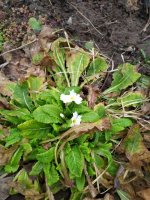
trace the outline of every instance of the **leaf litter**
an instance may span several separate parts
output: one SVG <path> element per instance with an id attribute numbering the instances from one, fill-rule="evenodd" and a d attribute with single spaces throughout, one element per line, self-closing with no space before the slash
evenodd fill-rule
<path id="1" fill-rule="evenodd" d="M 101 92 L 99 86 L 104 80 L 107 72 L 108 66 L 107 60 L 101 56 L 96 52 L 93 58 L 93 53 L 76 46 L 73 41 L 58 36 L 59 31 L 54 31 L 48 26 L 42 26 L 36 19 L 30 20 L 29 32 L 24 39 L 26 46 L 23 41 L 22 49 L 11 51 L 4 55 L 4 59 L 8 62 L 8 69 L 11 69 L 11 76 L 14 75 L 16 82 L 12 81 L 12 77 L 7 78 L 1 73 L 0 89 L 0 120 L 1 124 L 0 135 L 0 174 L 8 173 L 8 177 L 1 179 L 4 186 L 2 199 L 7 199 L 9 191 L 22 194 L 27 199 L 47 199 L 55 198 L 55 194 L 67 189 L 69 187 L 71 195 L 69 200 L 88 199 L 95 199 L 112 200 L 116 198 L 125 199 L 130 199 L 141 198 L 147 200 L 149 193 L 149 185 L 148 178 L 150 157 L 149 148 L 145 145 L 146 138 L 149 142 L 148 132 L 149 134 L 149 97 L 140 84 L 141 75 L 136 66 L 129 63 L 125 63 L 119 66 L 117 70 L 113 74 L 113 80 L 110 87 Z M 79 94 L 84 97 L 84 101 L 79 105 L 72 103 L 65 105 L 60 101 L 60 95 L 64 93 L 67 94 L 74 89 Z M 75 111 L 82 116 L 80 125 L 70 128 L 72 113 Z M 139 191 L 131 185 L 140 178 L 146 180 L 147 186 Z M 13 181 L 8 184 L 5 180 L 9 179 L 12 172 L 14 176 Z M 25 163 L 31 163 L 32 169 L 28 170 L 24 167 Z M 60 118 L 60 114 L 63 114 L 64 118 Z M 9 87 L 5 88 L 8 83 Z"/>

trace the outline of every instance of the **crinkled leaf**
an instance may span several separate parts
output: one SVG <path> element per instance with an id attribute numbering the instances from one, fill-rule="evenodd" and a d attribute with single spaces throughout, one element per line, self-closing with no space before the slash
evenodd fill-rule
<path id="1" fill-rule="evenodd" d="M 42 27 L 41 22 L 36 19 L 37 18 L 31 17 L 28 22 L 29 26 L 36 32 L 37 32 L 41 31 Z"/>
<path id="2" fill-rule="evenodd" d="M 42 153 L 38 154 L 37 155 L 36 157 L 38 158 L 36 159 L 42 163 L 50 163 L 54 158 L 54 152 L 55 148 L 53 147 L 48 150 Z"/>
<path id="3" fill-rule="evenodd" d="M 87 50 L 92 50 L 94 47 L 94 42 L 93 41 L 89 41 L 84 44 L 86 45 L 84 45 Z"/>
<path id="4" fill-rule="evenodd" d="M 68 70 L 69 75 L 70 73 L 71 85 L 73 86 L 77 86 L 79 82 L 79 79 L 82 74 L 87 67 L 89 63 L 90 59 L 90 56 L 85 52 L 81 49 L 77 49 L 79 50 L 74 50 L 68 53 L 66 57 L 66 62 Z"/>
<path id="5" fill-rule="evenodd" d="M 40 174 L 43 169 L 43 164 L 39 161 L 34 164 L 30 173 L 31 176 L 36 176 Z"/>
<path id="6" fill-rule="evenodd" d="M 56 45 L 53 44 L 53 57 L 58 66 L 60 67 L 67 82 L 68 86 L 70 86 L 70 82 L 68 78 L 67 72 L 65 66 L 65 52 L 64 48 L 62 48 L 57 45 L 60 45 L 56 43 Z"/>
<path id="7" fill-rule="evenodd" d="M 8 173 L 13 173 L 17 171 L 19 167 L 19 163 L 21 158 L 23 154 L 23 150 L 20 146 L 20 149 L 19 147 L 13 155 L 8 165 L 5 166 L 5 171 Z"/>
<path id="8" fill-rule="evenodd" d="M 18 183 L 23 184 L 25 188 L 31 188 L 32 186 L 32 182 L 29 177 L 26 171 L 24 170 L 26 169 L 23 169 L 19 171 L 17 175 L 16 175 L 14 180 L 17 180 Z"/>
<path id="9" fill-rule="evenodd" d="M 82 173 L 81 177 L 76 177 L 75 181 L 76 179 L 76 184 L 77 188 L 79 191 L 83 191 L 85 183 L 85 175 Z"/>
<path id="10" fill-rule="evenodd" d="M 56 167 L 54 165 L 46 164 L 43 166 L 43 168 L 45 176 L 47 179 L 48 184 L 49 186 L 53 185 L 53 184 L 58 182 L 59 180 L 59 175 L 57 171 L 56 172 Z"/>
<path id="11" fill-rule="evenodd" d="M 138 92 L 129 92 L 127 93 L 121 97 L 117 98 L 117 102 L 119 103 L 124 107 L 128 107 L 132 106 L 135 107 L 141 105 L 143 103 L 144 97 L 142 93 Z"/>
<path id="12" fill-rule="evenodd" d="M 30 99 L 29 94 L 27 84 L 26 85 L 25 83 L 21 85 L 17 84 L 14 89 L 13 93 L 13 97 L 14 101 L 20 105 L 22 107 L 26 108 L 30 110 L 32 110 L 33 107 L 31 97 Z"/>
<path id="13" fill-rule="evenodd" d="M 43 101 L 43 104 L 54 104 L 52 105 L 56 104 L 58 107 L 58 105 L 61 106 L 62 104 L 60 100 L 60 93 L 57 91 L 53 89 L 54 90 L 50 90 L 46 89 L 48 90 L 43 91 L 37 95 L 37 101 Z"/>
<path id="14" fill-rule="evenodd" d="M 44 54 L 42 53 L 38 53 L 34 55 L 33 55 L 32 59 L 32 63 L 35 65 L 39 65 L 43 58 L 44 58 Z"/>
<path id="15" fill-rule="evenodd" d="M 130 86 L 134 83 L 140 78 L 141 74 L 137 72 L 136 66 L 132 65 L 128 63 L 124 63 L 126 64 L 123 64 L 118 67 L 118 71 L 114 72 L 113 77 L 113 79 L 111 87 L 104 91 L 104 94 L 106 94 L 114 92 L 119 92 L 123 89 L 125 89 L 129 86 Z"/>
<path id="16" fill-rule="evenodd" d="M 99 120 L 99 116 L 96 112 L 92 111 L 81 115 L 82 116 L 81 119 L 82 122 L 95 122 Z"/>
<path id="17" fill-rule="evenodd" d="M 29 77 L 27 81 L 29 90 L 30 90 L 30 95 L 34 100 L 35 98 L 39 92 L 41 89 L 42 91 L 43 85 L 44 87 L 44 82 L 45 78 L 43 77 Z"/>
<path id="18" fill-rule="evenodd" d="M 20 130 L 16 129 L 11 129 L 10 131 L 10 135 L 6 137 L 4 141 L 6 142 L 5 147 L 8 147 L 20 141 L 22 137 L 20 134 Z"/>
<path id="19" fill-rule="evenodd" d="M 8 149 L 1 145 L 0 146 L 0 166 L 4 166 L 4 165 L 8 164 L 8 163 L 10 160 L 14 152 L 16 151 L 17 147 L 16 145 L 15 147 L 15 145 L 9 148 Z"/>
<path id="20" fill-rule="evenodd" d="M 111 120 L 111 124 L 112 126 L 110 130 L 106 130 L 105 133 L 105 137 L 107 142 L 114 134 L 121 132 L 119 131 L 122 131 L 127 127 L 133 126 L 131 125 L 133 124 L 131 120 L 127 118 L 119 118 L 117 119 L 113 119 Z"/>
<path id="21" fill-rule="evenodd" d="M 108 65 L 105 59 L 101 57 L 97 57 L 99 58 L 96 58 L 91 62 L 89 67 L 87 71 L 87 76 L 91 76 L 97 74 L 101 72 L 107 71 Z"/>
<path id="22" fill-rule="evenodd" d="M 0 110 L 0 113 L 9 121 L 13 123 L 17 124 L 17 120 L 19 124 L 20 120 L 24 121 L 29 120 L 32 118 L 31 114 L 28 109 L 24 108 L 19 108 L 15 110 Z"/>
<path id="23" fill-rule="evenodd" d="M 103 118 L 106 114 L 106 110 L 104 105 L 101 103 L 99 104 L 98 104 L 94 107 L 94 111 L 98 113 L 99 117 L 99 118 Z"/>
<path id="24" fill-rule="evenodd" d="M 34 120 L 31 120 L 27 121 L 19 125 L 18 124 L 18 129 L 21 130 L 21 135 L 25 137 L 26 138 L 31 139 L 35 138 L 34 139 L 38 138 L 36 139 L 44 139 L 47 135 L 51 129 L 51 126 L 49 125 L 44 124 L 36 121 Z"/>
<path id="25" fill-rule="evenodd" d="M 143 140 L 143 139 L 140 133 L 140 129 L 138 125 L 133 125 L 135 126 L 132 126 L 123 142 L 123 147 L 125 151 L 127 157 L 131 162 L 135 162 L 139 160 L 141 160 L 145 158 L 149 157 L 150 154 L 144 145 Z"/>
<path id="26" fill-rule="evenodd" d="M 74 145 L 71 149 L 69 153 L 66 153 L 65 158 L 67 167 L 69 168 L 70 173 L 76 177 L 81 177 L 82 172 L 84 167 L 84 159 L 83 155 L 81 151 L 77 145 Z"/>
<path id="27" fill-rule="evenodd" d="M 108 159 L 108 161 L 109 165 L 112 161 L 112 157 L 110 149 L 111 149 L 112 145 L 113 144 L 109 143 L 107 144 L 102 144 L 98 146 L 95 148 L 94 147 L 94 152 L 99 155 L 104 157 Z"/>
<path id="28" fill-rule="evenodd" d="M 98 169 L 102 169 L 103 168 L 105 164 L 103 158 L 95 153 L 94 154 L 94 161 Z"/>
<path id="29" fill-rule="evenodd" d="M 39 122 L 48 124 L 49 123 L 57 123 L 61 122 L 61 119 L 60 114 L 62 111 L 58 106 L 54 105 L 43 105 L 45 106 L 41 106 L 36 109 L 33 113 L 34 119 Z"/>

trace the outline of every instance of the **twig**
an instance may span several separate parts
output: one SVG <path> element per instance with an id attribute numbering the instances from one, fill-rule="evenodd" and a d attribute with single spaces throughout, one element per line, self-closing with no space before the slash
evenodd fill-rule
<path id="1" fill-rule="evenodd" d="M 34 40 L 28 43 L 14 49 L 9 50 L 1 54 L 0 55 L 1 56 L 5 55 L 5 54 L 13 52 L 17 50 L 19 50 L 37 41 L 39 40 L 37 39 Z"/>
<path id="2" fill-rule="evenodd" d="M 0 65 L 0 69 L 1 69 L 8 65 L 9 63 L 10 62 L 6 62 Z"/>
<path id="3" fill-rule="evenodd" d="M 80 13 L 80 10 L 75 6 L 71 3 L 67 1 L 67 3 L 71 5 L 80 15 L 88 21 L 95 31 L 96 31 L 102 36 L 103 35 L 93 24 L 81 11 Z"/>

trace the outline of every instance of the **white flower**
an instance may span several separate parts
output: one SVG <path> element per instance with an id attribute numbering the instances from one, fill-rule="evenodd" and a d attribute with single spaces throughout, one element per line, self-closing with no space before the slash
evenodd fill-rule
<path id="1" fill-rule="evenodd" d="M 81 121 L 81 117 L 83 116 L 79 115 L 77 114 L 79 113 L 75 112 L 74 111 L 73 116 L 71 119 L 72 123 L 71 122 L 71 127 L 78 125 L 80 125 Z"/>
<path id="2" fill-rule="evenodd" d="M 70 103 L 74 101 L 76 104 L 81 104 L 82 100 L 82 99 L 79 94 L 75 93 L 74 90 L 71 90 L 69 95 L 61 94 L 60 99 L 65 103 Z"/>
<path id="3" fill-rule="evenodd" d="M 63 113 L 60 113 L 60 117 L 62 118 L 66 118 L 65 117 Z"/>
<path id="4" fill-rule="evenodd" d="M 62 99 L 63 103 L 70 103 L 69 95 L 61 94 L 60 99 L 61 101 Z"/>

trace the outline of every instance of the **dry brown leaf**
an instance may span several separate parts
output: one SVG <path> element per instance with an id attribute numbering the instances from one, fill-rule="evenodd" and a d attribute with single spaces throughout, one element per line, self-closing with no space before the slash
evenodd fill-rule
<path id="1" fill-rule="evenodd" d="M 146 115 L 145 114 L 147 115 L 150 114 L 150 103 L 146 103 L 141 107 L 142 113 L 142 114 Z"/>
<path id="2" fill-rule="evenodd" d="M 102 118 L 104 119 L 100 119 L 99 121 L 92 123 L 82 123 L 78 126 L 73 127 L 69 129 L 69 130 L 62 134 L 60 138 L 61 140 L 64 139 L 64 138 L 69 136 L 73 133 L 79 134 L 82 135 L 84 133 L 88 133 L 86 132 L 90 133 L 92 130 L 92 132 L 97 130 L 101 131 L 110 129 L 111 125 L 110 120 L 107 118 Z"/>
<path id="3" fill-rule="evenodd" d="M 56 39 L 56 37 L 53 33 L 53 29 L 50 27 L 45 25 L 45 27 L 44 25 L 39 35 L 39 41 L 42 48 L 43 49 L 47 52 L 50 50 L 51 45 L 51 41 L 55 39 Z"/>
<path id="4" fill-rule="evenodd" d="M 144 190 L 142 190 L 138 192 L 136 193 L 145 200 L 150 200 L 150 188 Z"/>
<path id="5" fill-rule="evenodd" d="M 125 151 L 127 158 L 131 161 L 129 162 L 136 164 L 134 163 L 139 163 L 139 161 L 143 161 L 148 162 L 150 161 L 150 152 L 145 146 L 143 142 L 143 139 L 141 133 L 140 135 L 140 130 L 139 125 L 135 124 L 135 125 L 131 127 L 128 133 L 123 142 L 123 147 Z"/>
<path id="6" fill-rule="evenodd" d="M 108 193 L 107 193 L 104 198 L 104 200 L 114 200 L 114 197 Z"/>
<path id="7" fill-rule="evenodd" d="M 96 86 L 88 85 L 90 86 L 86 86 L 86 87 L 88 90 L 88 97 L 87 95 L 88 103 L 89 107 L 93 108 L 95 105 L 97 98 L 99 94 L 99 88 Z"/>
<path id="8" fill-rule="evenodd" d="M 8 198 L 9 196 L 10 184 L 13 180 L 13 177 L 3 177 L 5 178 L 0 178 L 0 200 L 4 200 Z"/>
<path id="9" fill-rule="evenodd" d="M 44 193 L 40 194 L 37 190 L 33 189 L 28 189 L 25 187 L 24 186 L 24 185 L 17 182 L 12 182 L 10 185 L 15 191 L 23 195 L 24 197 L 25 195 L 25 199 L 34 200 L 43 200 L 45 196 L 45 195 Z"/>
<path id="10" fill-rule="evenodd" d="M 9 81 L 7 77 L 1 72 L 0 73 L 0 94 L 4 95 L 5 96 L 11 96 L 11 93 L 7 87 L 7 85 L 11 83 L 11 81 Z"/>
<path id="11" fill-rule="evenodd" d="M 11 158 L 13 154 L 17 148 L 16 146 L 13 146 L 9 148 L 8 149 L 1 145 L 0 146 L 0 166 L 3 166 L 8 163 Z"/>

